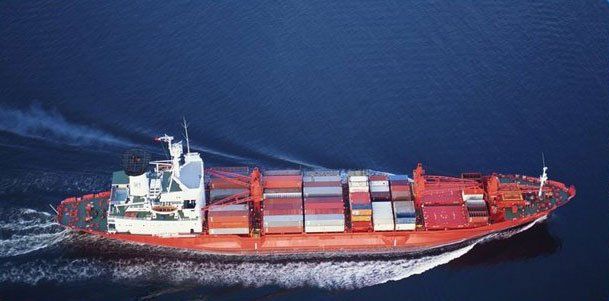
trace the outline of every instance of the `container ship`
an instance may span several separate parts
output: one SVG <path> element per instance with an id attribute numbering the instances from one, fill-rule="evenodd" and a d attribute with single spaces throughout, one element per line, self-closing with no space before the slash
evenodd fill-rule
<path id="1" fill-rule="evenodd" d="M 270 170 L 253 167 L 206 167 L 199 153 L 190 151 L 186 131 L 186 153 L 182 142 L 165 135 L 156 139 L 169 149 L 170 160 L 152 161 L 146 152 L 135 150 L 123 154 L 123 170 L 112 173 L 111 190 L 62 200 L 56 209 L 58 223 L 74 230 L 111 239 L 157 246 L 193 250 L 209 254 L 248 255 L 330 253 L 412 253 L 453 246 L 498 232 L 524 226 L 546 216 L 575 196 L 575 187 L 548 179 L 545 164 L 540 177 L 506 174 L 464 173 L 456 177 L 428 175 L 419 163 L 409 175 L 398 175 L 366 170 Z"/>

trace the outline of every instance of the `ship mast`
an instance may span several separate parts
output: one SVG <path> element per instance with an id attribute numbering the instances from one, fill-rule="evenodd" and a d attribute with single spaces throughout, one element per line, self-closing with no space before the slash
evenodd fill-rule
<path id="1" fill-rule="evenodd" d="M 543 152 L 542 154 L 542 158 L 543 166 L 542 173 L 540 176 L 540 184 L 538 193 L 538 197 L 540 197 L 541 199 L 543 187 L 548 178 L 547 175 L 547 171 L 548 167 L 546 167 L 545 162 L 545 158 Z"/>
<path id="2" fill-rule="evenodd" d="M 185 137 L 187 149 L 187 153 L 190 153 L 189 139 L 188 132 L 188 125 L 186 121 L 185 117 L 183 117 L 183 126 L 185 133 Z"/>

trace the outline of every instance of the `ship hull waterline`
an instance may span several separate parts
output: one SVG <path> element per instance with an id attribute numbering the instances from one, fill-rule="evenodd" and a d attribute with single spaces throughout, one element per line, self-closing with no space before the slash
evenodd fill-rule
<path id="1" fill-rule="evenodd" d="M 87 229 L 72 229 L 80 232 L 119 241 L 159 247 L 196 251 L 204 254 L 225 255 L 276 255 L 338 253 L 365 253 L 369 254 L 396 253 L 418 253 L 457 245 L 493 234 L 516 228 L 523 227 L 546 217 L 556 208 L 525 217 L 474 228 L 446 230 L 369 232 L 365 233 L 330 233 L 308 234 L 277 234 L 258 237 L 247 237 L 235 235 L 198 235 L 171 237 L 101 232 Z"/>

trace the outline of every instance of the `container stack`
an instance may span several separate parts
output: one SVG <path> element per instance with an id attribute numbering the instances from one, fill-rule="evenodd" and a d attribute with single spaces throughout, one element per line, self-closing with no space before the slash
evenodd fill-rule
<path id="1" fill-rule="evenodd" d="M 243 197 L 249 196 L 249 189 L 224 178 L 212 176 L 210 179 L 209 191 L 210 195 L 210 207 L 207 214 L 207 221 L 209 234 L 221 235 L 236 234 L 249 234 L 250 228 L 250 209 L 248 204 L 221 205 L 221 204 L 213 205 L 220 201 L 229 197 L 239 194 Z M 227 171 L 247 175 L 248 171 L 244 169 L 227 170 Z"/>
<path id="2" fill-rule="evenodd" d="M 415 230 L 416 226 L 416 216 L 414 203 L 412 199 L 411 188 L 408 176 L 403 175 L 391 175 L 389 179 L 391 194 L 391 198 L 393 202 L 394 214 L 395 230 L 401 231 L 406 230 Z"/>
<path id="3" fill-rule="evenodd" d="M 467 210 L 468 216 L 468 221 L 470 225 L 475 226 L 480 226 L 488 224 L 489 214 L 488 209 L 486 203 L 484 199 L 484 191 L 479 188 L 475 189 L 463 189 L 462 197 L 465 202 Z"/>
<path id="4" fill-rule="evenodd" d="M 374 175 L 369 177 L 370 183 L 370 193 L 372 201 L 373 227 L 375 231 L 391 231 L 395 230 L 394 216 L 389 184 L 388 177 L 384 175 Z"/>
<path id="5" fill-rule="evenodd" d="M 467 227 L 468 223 L 467 211 L 463 199 L 461 190 L 425 190 L 425 191 L 421 198 L 423 216 L 425 223 L 425 227 L 428 229 L 457 229 Z"/>
<path id="6" fill-rule="evenodd" d="M 390 201 L 391 199 L 390 187 L 389 185 L 388 176 L 384 175 L 373 175 L 369 177 L 370 183 L 370 193 L 372 201 Z"/>
<path id="7" fill-rule="evenodd" d="M 350 175 L 348 180 L 349 192 L 349 203 L 351 211 L 351 228 L 353 232 L 367 232 L 373 230 L 372 217 L 373 211 L 369 189 L 368 177 L 356 172 L 355 175 Z"/>
<path id="8" fill-rule="evenodd" d="M 416 217 L 414 203 L 413 201 L 393 201 L 394 210 L 395 230 L 415 230 L 416 226 Z"/>
<path id="9" fill-rule="evenodd" d="M 303 217 L 302 192 L 302 176 L 298 170 L 286 170 L 282 171 L 276 170 L 274 171 L 265 171 L 263 179 L 264 194 L 263 207 L 263 226 L 265 234 L 299 233 L 303 233 Z"/>
<path id="10" fill-rule="evenodd" d="M 305 219 L 305 233 L 311 233 L 336 232 L 344 232 L 345 226 L 344 204 L 342 192 L 341 179 L 338 171 L 314 171 L 310 172 L 306 172 L 302 182 L 303 188 Z"/>
<path id="11" fill-rule="evenodd" d="M 250 228 L 250 212 L 248 204 L 236 204 L 234 205 L 211 205 L 208 211 L 208 228 L 209 234 L 221 235 L 232 234 L 249 234 Z"/>

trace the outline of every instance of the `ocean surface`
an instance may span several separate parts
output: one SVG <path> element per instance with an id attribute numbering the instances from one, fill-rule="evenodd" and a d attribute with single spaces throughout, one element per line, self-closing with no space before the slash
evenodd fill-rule
<path id="1" fill-rule="evenodd" d="M 279 1 L 154 1 L 1 1 L 0 10 L 0 300 L 480 300 L 609 300 L 609 3 L 605 1 Z M 64 197 L 108 189 L 111 171 L 120 169 L 119 154 L 132 147 L 146 148 L 157 158 L 165 158 L 161 147 L 151 140 L 157 134 L 181 135 L 179 123 L 184 116 L 189 122 L 192 147 L 202 152 L 207 166 L 259 165 L 269 168 L 367 168 L 395 173 L 410 173 L 417 162 L 423 162 L 429 173 L 456 175 L 463 171 L 499 172 L 540 175 L 543 151 L 551 178 L 577 186 L 577 197 L 568 205 L 528 229 L 492 237 L 452 250 L 415 256 L 325 258 L 289 258 L 260 260 L 225 258 L 106 242 L 72 233 L 54 225 L 48 204 L 56 204 Z"/>

